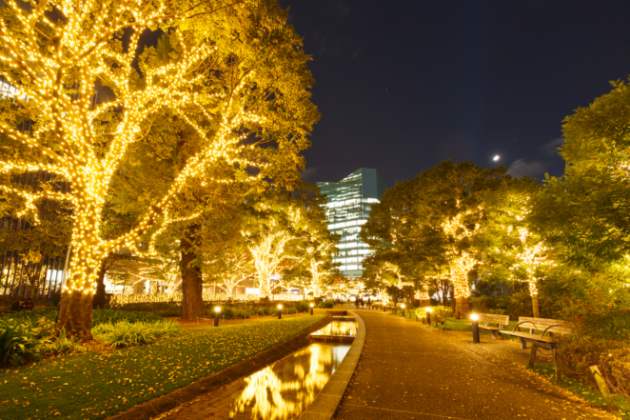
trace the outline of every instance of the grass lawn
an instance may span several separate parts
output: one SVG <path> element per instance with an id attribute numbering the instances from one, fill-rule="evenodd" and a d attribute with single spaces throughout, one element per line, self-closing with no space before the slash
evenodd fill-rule
<path id="1" fill-rule="evenodd" d="M 553 364 L 538 364 L 531 370 L 544 377 L 551 382 L 559 386 L 568 390 L 591 403 L 602 408 L 607 409 L 606 404 L 598 389 L 593 389 L 587 384 L 572 378 L 564 377 L 564 381 L 555 381 L 555 369 Z M 630 403 L 624 398 L 620 396 L 613 396 L 614 399 L 620 409 L 619 416 L 625 420 L 630 420 Z"/>
<path id="2" fill-rule="evenodd" d="M 0 420 L 40 419 L 58 416 L 65 419 L 103 418 L 142 402 L 167 393 L 238 362 L 290 338 L 320 321 L 325 315 L 317 315 L 288 319 L 221 327 L 207 327 L 185 330 L 180 336 L 164 340 L 152 345 L 112 351 L 105 353 L 94 352 L 57 358 L 18 368 L 8 368 L 0 371 Z"/>

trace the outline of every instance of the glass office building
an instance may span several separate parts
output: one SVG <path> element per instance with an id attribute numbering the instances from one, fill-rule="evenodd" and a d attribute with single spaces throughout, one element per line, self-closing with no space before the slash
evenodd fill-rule
<path id="1" fill-rule="evenodd" d="M 375 169 L 361 168 L 346 177 L 338 182 L 317 182 L 321 192 L 327 198 L 327 215 L 329 222 L 329 230 L 340 236 L 339 252 L 334 262 L 340 263 L 340 271 L 345 277 L 352 278 L 361 277 L 363 273 L 363 268 L 362 264 L 363 258 L 371 252 L 367 245 L 359 240 L 358 235 L 362 226 L 368 219 L 370 208 L 373 203 L 378 203 L 386 187 L 384 182 Z"/>

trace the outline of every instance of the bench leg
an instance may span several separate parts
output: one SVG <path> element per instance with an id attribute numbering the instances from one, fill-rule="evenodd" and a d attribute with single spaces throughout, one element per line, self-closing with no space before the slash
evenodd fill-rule
<path id="1" fill-rule="evenodd" d="M 531 368 L 534 368 L 536 360 L 537 352 L 538 348 L 538 344 L 536 343 L 532 343 L 530 358 L 527 366 Z"/>
<path id="2" fill-rule="evenodd" d="M 561 381 L 562 379 L 562 368 L 561 361 L 558 354 L 557 349 L 555 349 L 555 346 L 551 345 L 551 350 L 556 372 L 556 381 Z"/>
<path id="3" fill-rule="evenodd" d="M 527 349 L 527 345 L 526 341 L 523 337 L 519 337 L 520 339 L 521 344 L 522 348 L 523 349 Z"/>
<path id="4" fill-rule="evenodd" d="M 492 339 L 497 340 L 498 338 L 498 332 L 495 330 L 491 330 L 491 335 Z"/>

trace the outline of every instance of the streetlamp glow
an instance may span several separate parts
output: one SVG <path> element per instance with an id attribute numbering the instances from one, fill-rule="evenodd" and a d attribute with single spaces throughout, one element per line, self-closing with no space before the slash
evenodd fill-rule
<path id="1" fill-rule="evenodd" d="M 470 315 L 470 317 L 472 321 L 473 343 L 478 343 L 480 342 L 479 333 L 479 324 L 478 326 L 479 315 L 475 313 L 474 313 Z"/>
<path id="2" fill-rule="evenodd" d="M 278 315 L 278 319 L 282 319 L 282 310 L 283 306 L 282 304 L 278 304 L 277 306 L 278 312 L 277 311 Z"/>
<path id="3" fill-rule="evenodd" d="M 315 307 L 314 303 L 310 303 L 310 314 L 313 315 L 314 305 Z"/>
<path id="4" fill-rule="evenodd" d="M 219 325 L 219 314 L 221 310 L 221 307 L 217 306 L 214 309 L 215 313 L 214 324 L 215 327 L 218 327 Z"/>

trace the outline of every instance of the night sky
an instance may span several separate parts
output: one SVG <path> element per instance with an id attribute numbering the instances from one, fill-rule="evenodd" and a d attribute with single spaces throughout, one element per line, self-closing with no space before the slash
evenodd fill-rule
<path id="1" fill-rule="evenodd" d="M 540 179 L 545 174 L 562 175 L 564 165 L 556 149 L 562 142 L 561 124 L 564 117 L 610 90 L 610 80 L 627 79 L 630 74 L 630 1 L 562 1 L 348 0 L 281 0 L 281 6 L 290 8 L 289 22 L 304 39 L 305 51 L 313 56 L 310 66 L 314 76 L 313 100 L 322 114 L 322 119 L 314 128 L 311 148 L 305 152 L 307 167 L 303 177 L 308 181 L 337 181 L 360 167 L 376 168 L 389 186 L 449 158 L 454 161 L 471 160 L 482 166 L 495 165 L 491 158 L 498 153 L 501 161 L 514 176 L 530 175 Z"/>

